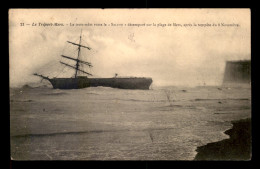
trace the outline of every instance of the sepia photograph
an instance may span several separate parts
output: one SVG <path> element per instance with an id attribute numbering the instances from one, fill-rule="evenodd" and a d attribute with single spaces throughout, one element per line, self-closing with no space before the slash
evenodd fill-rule
<path id="1" fill-rule="evenodd" d="M 9 9 L 9 58 L 10 132 L 10 158 L 17 161 L 54 160 L 80 160 L 84 161 L 95 160 L 134 160 L 141 161 L 145 160 L 194 161 L 249 161 L 252 157 L 251 114 L 251 9 L 226 8 L 206 9 L 197 8 L 189 9 L 161 8 L 147 9 Z"/>

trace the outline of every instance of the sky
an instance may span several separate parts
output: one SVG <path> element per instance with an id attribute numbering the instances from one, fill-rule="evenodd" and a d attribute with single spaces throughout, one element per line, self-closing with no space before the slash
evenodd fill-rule
<path id="1" fill-rule="evenodd" d="M 73 57 L 77 51 L 76 47 L 67 43 L 66 41 L 78 42 L 81 31 L 82 29 L 82 44 L 91 47 L 90 51 L 82 49 L 81 55 L 81 59 L 86 60 L 92 63 L 93 68 L 86 70 L 96 77 L 113 77 L 116 73 L 120 76 L 151 77 L 155 86 L 175 85 L 190 86 L 195 86 L 204 84 L 211 85 L 219 85 L 222 83 L 225 67 L 225 62 L 231 60 L 250 60 L 251 56 L 251 18 L 249 9 L 11 9 L 9 12 L 9 52 L 10 86 L 15 87 L 34 82 L 40 82 L 41 78 L 31 75 L 37 73 L 52 77 L 72 77 L 74 73 L 73 70 L 64 66 L 59 63 L 60 60 L 66 62 L 61 58 L 61 54 Z M 38 24 L 41 23 L 63 23 L 65 26 L 43 26 Z M 152 26 L 127 26 L 129 23 L 134 24 L 152 24 Z M 235 24 L 232 26 L 212 26 L 213 23 L 217 25 L 220 24 Z M 93 26 L 76 26 L 76 24 L 89 24 Z M 123 24 L 123 26 L 111 26 L 112 22 L 114 24 Z M 200 26 L 197 24 L 211 24 L 211 26 Z M 174 23 L 183 25 L 181 26 L 173 26 Z M 94 26 L 94 24 L 102 24 L 102 26 Z M 184 26 L 184 24 L 190 24 L 194 26 Z M 103 26 L 105 22 L 108 26 Z M 72 62 L 65 63 L 76 64 Z M 20 25 L 24 22 L 24 26 Z M 32 26 L 33 22 L 36 26 Z M 161 26 L 165 24 L 169 26 Z"/>

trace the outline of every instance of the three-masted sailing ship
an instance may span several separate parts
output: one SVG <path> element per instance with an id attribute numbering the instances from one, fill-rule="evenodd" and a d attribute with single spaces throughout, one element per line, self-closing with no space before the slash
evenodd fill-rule
<path id="1" fill-rule="evenodd" d="M 100 86 L 117 88 L 124 89 L 149 89 L 150 86 L 152 82 L 152 78 L 138 77 L 129 77 L 125 78 L 114 76 L 116 77 L 108 78 L 90 78 L 87 76 L 92 76 L 92 74 L 86 71 L 81 68 L 83 66 L 88 66 L 89 68 L 93 67 L 91 63 L 80 59 L 81 50 L 84 49 L 91 50 L 91 48 L 87 46 L 85 46 L 81 44 L 82 33 L 81 31 L 79 43 L 76 43 L 69 41 L 66 42 L 77 47 L 77 58 L 74 58 L 69 56 L 61 55 L 61 57 L 75 62 L 75 66 L 60 61 L 60 63 L 70 68 L 75 70 L 75 74 L 73 77 L 67 78 L 50 78 L 46 76 L 36 73 L 33 74 L 42 78 L 49 81 L 52 85 L 54 89 L 77 89 L 89 87 L 95 87 Z M 79 72 L 80 72 L 86 75 L 84 76 L 79 76 Z"/>

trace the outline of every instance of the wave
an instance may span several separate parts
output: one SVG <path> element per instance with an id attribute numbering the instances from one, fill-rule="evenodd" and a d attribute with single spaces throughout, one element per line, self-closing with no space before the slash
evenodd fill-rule
<path id="1" fill-rule="evenodd" d="M 38 137 L 53 136 L 63 135 L 76 134 L 80 134 L 95 133 L 110 132 L 114 132 L 111 130 L 112 131 L 106 130 L 96 130 L 92 131 L 84 131 L 68 132 L 60 132 L 54 133 L 38 134 L 28 134 L 18 135 L 10 136 L 14 138 L 30 137 Z"/>
<path id="2" fill-rule="evenodd" d="M 148 131 L 148 132 L 160 130 L 168 130 L 177 129 L 173 127 L 167 127 L 165 128 L 157 128 L 135 129 L 134 130 L 126 129 L 109 130 L 97 130 L 83 131 L 79 131 L 63 132 L 51 133 L 35 134 L 30 134 L 14 135 L 10 137 L 15 138 L 33 137 L 44 137 L 53 136 L 66 135 L 70 135 L 87 134 L 96 133 L 113 132 L 126 132 L 133 131 L 140 132 L 144 132 Z"/>
<path id="3" fill-rule="evenodd" d="M 127 101 L 140 102 L 168 102 L 168 100 L 164 99 L 166 100 L 146 100 L 132 99 L 114 99 L 116 100 L 123 101 Z"/>
<path id="4" fill-rule="evenodd" d="M 156 111 L 171 111 L 176 108 L 180 108 L 191 109 L 196 109 L 197 107 L 189 105 L 181 105 L 175 104 L 177 105 L 173 104 L 171 105 L 163 106 L 159 107 L 158 106 Z"/>
<path id="5" fill-rule="evenodd" d="M 20 88 L 25 89 L 29 89 L 36 88 L 31 86 L 27 84 L 25 85 L 24 85 Z"/>
<path id="6" fill-rule="evenodd" d="M 33 102 L 33 100 L 10 100 L 10 102 Z"/>
<path id="7" fill-rule="evenodd" d="M 101 95 L 97 93 L 93 93 L 91 92 L 89 93 L 84 93 L 86 94 L 97 95 Z"/>
<path id="8" fill-rule="evenodd" d="M 233 98 L 221 99 L 223 98 L 216 99 L 218 98 L 214 99 L 204 99 L 196 98 L 198 99 L 184 100 L 186 99 L 178 100 L 171 100 L 172 102 L 187 101 L 215 101 L 224 100 L 222 101 L 227 100 L 250 100 L 250 98 Z M 163 102 L 161 103 L 166 102 L 170 102 L 166 99 L 154 100 L 148 100 L 132 99 L 113 99 L 115 100 L 126 101 L 141 102 Z M 106 100 L 108 99 L 103 99 Z"/>
<path id="9" fill-rule="evenodd" d="M 66 95 L 68 94 L 64 92 L 62 93 L 46 93 L 42 95 L 45 95 L 58 96 L 62 95 Z"/>
<path id="10" fill-rule="evenodd" d="M 217 101 L 220 100 L 251 100 L 248 98 L 228 98 L 224 99 L 220 98 L 218 99 L 204 99 L 196 98 L 198 99 L 194 99 L 190 101 L 205 101 L 214 100 L 212 101 L 217 100 Z"/>
<path id="11" fill-rule="evenodd" d="M 216 114 L 234 114 L 234 112 L 229 112 L 227 113 L 213 113 Z"/>
<path id="12" fill-rule="evenodd" d="M 47 85 L 42 85 L 36 84 L 28 85 L 30 84 L 26 84 L 22 86 L 21 89 L 29 89 L 42 88 L 51 88 Z"/>

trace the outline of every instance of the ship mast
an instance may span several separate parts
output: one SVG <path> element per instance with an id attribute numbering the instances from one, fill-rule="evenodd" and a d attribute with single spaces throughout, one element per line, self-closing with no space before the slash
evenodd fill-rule
<path id="1" fill-rule="evenodd" d="M 78 55 L 76 63 L 76 67 L 75 78 L 76 78 L 78 70 L 79 64 L 80 48 L 81 40 L 82 33 L 82 29 L 81 31 L 80 38 L 78 49 Z"/>
<path id="2" fill-rule="evenodd" d="M 76 46 L 78 46 L 78 52 L 77 59 L 67 56 L 63 55 L 60 55 L 64 58 L 69 59 L 75 61 L 76 61 L 76 63 L 75 67 L 66 63 L 65 63 L 61 61 L 60 62 L 60 63 L 73 69 L 75 69 L 75 78 L 76 78 L 78 74 L 78 70 L 79 71 L 88 75 L 92 76 L 93 75 L 85 71 L 80 69 L 79 66 L 80 63 L 88 66 L 89 67 L 93 67 L 91 63 L 89 62 L 83 61 L 79 59 L 81 50 L 81 48 L 85 48 L 89 50 L 91 50 L 91 48 L 86 46 L 81 45 L 82 31 L 81 29 L 81 32 L 80 37 L 79 44 L 73 42 L 67 41 L 67 42 Z M 32 75 L 38 76 L 44 79 L 49 80 L 50 80 L 48 76 L 45 76 L 35 73 Z"/>
<path id="3" fill-rule="evenodd" d="M 82 63 L 90 67 L 93 67 L 90 62 L 83 61 L 79 59 L 81 50 L 81 48 L 87 48 L 89 50 L 92 48 L 85 46 L 81 45 L 82 31 L 81 29 L 81 31 L 80 37 L 79 44 L 73 42 L 67 41 L 68 43 L 78 46 L 78 53 L 77 58 L 78 59 L 72 58 L 68 56 L 60 55 L 63 57 L 67 59 L 68 59 L 76 61 L 76 63 L 75 67 L 60 61 L 60 63 L 69 67 L 75 69 L 75 78 L 77 77 L 78 73 L 78 71 L 82 72 L 91 76 L 93 75 L 89 73 L 80 69 L 79 67 L 79 63 Z"/>

